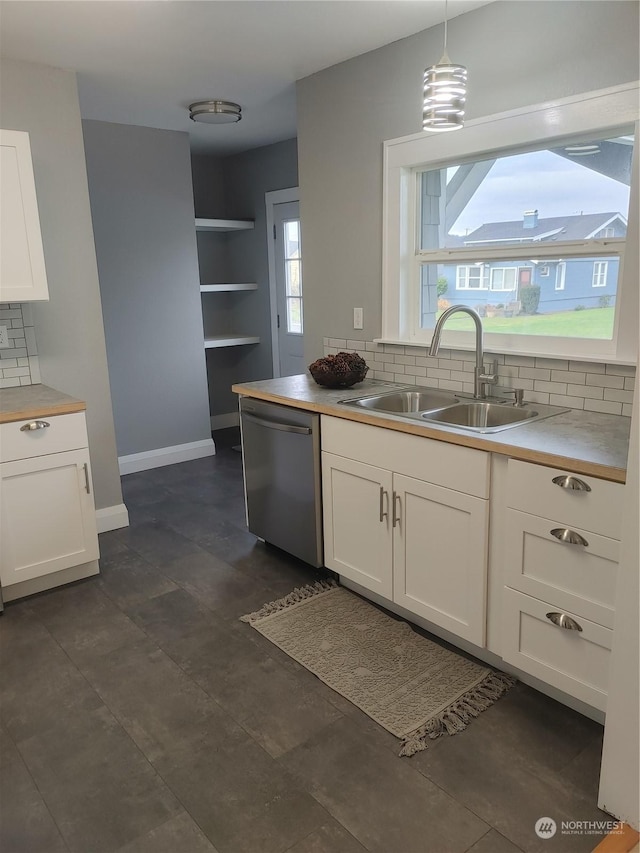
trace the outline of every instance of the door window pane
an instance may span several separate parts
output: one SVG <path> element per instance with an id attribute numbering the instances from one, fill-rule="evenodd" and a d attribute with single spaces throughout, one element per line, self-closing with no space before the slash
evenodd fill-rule
<path id="1" fill-rule="evenodd" d="M 300 219 L 288 220 L 283 223 L 284 231 L 284 250 L 286 301 L 287 308 L 286 312 L 287 326 L 287 333 L 301 335 L 303 331 L 302 294 L 302 267 L 300 229 Z"/>

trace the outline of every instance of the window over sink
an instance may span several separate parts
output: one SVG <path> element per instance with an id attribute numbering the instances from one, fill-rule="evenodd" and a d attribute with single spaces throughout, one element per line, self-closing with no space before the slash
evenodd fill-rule
<path id="1" fill-rule="evenodd" d="M 383 341 L 428 344 L 437 318 L 452 304 L 469 305 L 482 316 L 488 351 L 609 360 L 635 361 L 637 344 L 638 268 L 637 249 L 632 248 L 625 259 L 627 235 L 638 231 L 636 160 L 636 124 L 639 116 L 637 83 L 471 121 L 454 138 L 418 135 L 385 142 L 384 268 L 383 273 Z M 444 346 L 465 348 L 473 346 L 472 320 L 461 313 L 447 323 Z"/>

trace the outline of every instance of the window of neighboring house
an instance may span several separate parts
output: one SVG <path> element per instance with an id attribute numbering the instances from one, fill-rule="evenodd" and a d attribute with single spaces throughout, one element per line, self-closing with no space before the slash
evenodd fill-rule
<path id="1" fill-rule="evenodd" d="M 604 261 L 596 261 L 593 265 L 592 287 L 604 287 L 607 283 L 607 278 L 608 262 Z"/>
<path id="2" fill-rule="evenodd" d="M 486 289 L 486 278 L 484 264 L 469 266 L 458 266 L 456 272 L 456 288 L 464 290 L 467 289 Z"/>
<path id="3" fill-rule="evenodd" d="M 637 261 L 631 257 L 623 279 L 618 273 L 623 266 L 627 221 L 630 214 L 631 176 L 639 98 L 637 84 L 626 84 L 616 88 L 468 122 L 461 133 L 441 135 L 419 134 L 385 143 L 385 228 L 382 340 L 428 344 L 440 310 L 432 292 L 446 270 L 456 269 L 456 290 L 508 291 L 523 309 L 512 317 L 485 320 L 485 346 L 493 351 L 630 360 L 635 357 L 637 330 L 630 319 L 637 310 Z M 457 314 L 446 324 L 443 341 L 449 348 L 473 346 L 473 326 L 469 317 Z M 613 294 L 607 307 L 591 293 L 591 286 L 602 286 L 607 279 Z M 602 116 L 615 116 L 620 126 L 601 126 Z M 636 203 L 629 228 L 638 228 Z M 529 276 L 519 276 L 518 268 L 530 270 Z M 590 313 L 574 313 L 576 304 Z"/>
<path id="4" fill-rule="evenodd" d="M 491 269 L 490 289 L 493 291 L 510 291 L 515 290 L 517 283 L 517 276 L 518 272 L 517 268 L 496 268 Z"/>

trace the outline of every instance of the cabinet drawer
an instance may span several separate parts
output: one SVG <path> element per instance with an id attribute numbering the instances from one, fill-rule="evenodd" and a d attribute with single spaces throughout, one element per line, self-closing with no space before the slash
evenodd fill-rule
<path id="1" fill-rule="evenodd" d="M 0 425 L 0 462 L 6 462 L 87 447 L 88 441 L 84 412 L 75 413 L 8 423 Z M 22 427 L 36 421 L 49 424 L 41 429 L 23 430 Z"/>
<path id="2" fill-rule="evenodd" d="M 587 544 L 571 544 L 557 539 L 551 532 L 559 527 L 550 520 L 507 509 L 505 581 L 507 585 L 523 592 L 549 601 L 602 625 L 613 628 L 615 586 L 619 555 L 619 541 L 573 528 Z"/>
<path id="3" fill-rule="evenodd" d="M 599 710 L 605 710 L 606 704 L 612 631 L 576 615 L 569 613 L 540 600 L 504 587 L 503 610 L 503 638 L 502 657 L 507 662 Z M 545 614 L 559 611 L 574 617 L 583 631 L 570 630 L 554 625 Z"/>
<path id="4" fill-rule="evenodd" d="M 322 450 L 341 456 L 478 497 L 489 498 L 489 453 L 387 429 L 328 416 L 321 416 L 321 438 Z"/>
<path id="5" fill-rule="evenodd" d="M 507 473 L 507 502 L 509 507 L 553 519 L 560 525 L 575 526 L 616 539 L 620 539 L 620 521 L 625 486 L 596 478 L 570 474 L 572 472 L 509 459 Z M 585 484 L 586 490 L 565 488 L 553 482 L 556 477 L 572 476 L 575 485 Z"/>

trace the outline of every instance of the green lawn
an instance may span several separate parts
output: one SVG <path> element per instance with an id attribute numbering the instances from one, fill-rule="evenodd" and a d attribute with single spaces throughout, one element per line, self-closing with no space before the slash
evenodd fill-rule
<path id="1" fill-rule="evenodd" d="M 509 318 L 496 317 L 492 318 L 482 317 L 483 328 L 488 333 L 544 335 L 559 337 L 576 337 L 596 339 L 612 339 L 615 308 L 611 307 L 587 309 L 576 311 L 565 311 L 547 314 L 525 315 Z M 446 325 L 446 329 L 473 330 L 473 324 L 470 318 L 460 314 L 450 318 Z"/>

